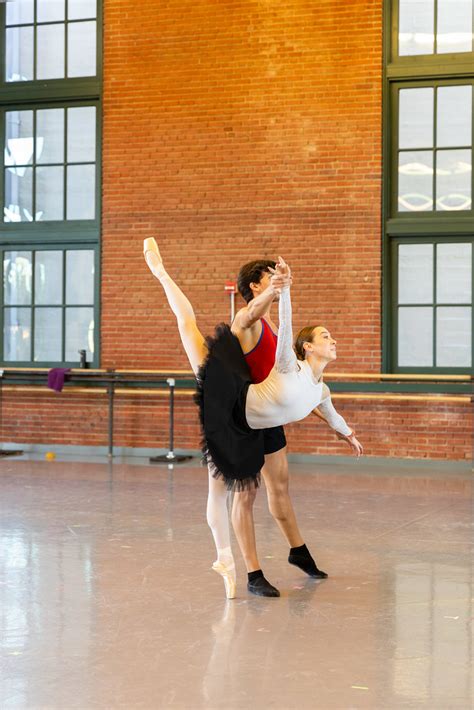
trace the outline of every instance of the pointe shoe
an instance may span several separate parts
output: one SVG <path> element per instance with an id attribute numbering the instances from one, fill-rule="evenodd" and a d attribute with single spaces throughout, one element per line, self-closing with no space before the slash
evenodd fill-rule
<path id="1" fill-rule="evenodd" d="M 217 560 L 213 563 L 212 568 L 214 571 L 222 576 L 224 581 L 226 594 L 227 599 L 231 599 L 235 598 L 236 594 L 236 583 L 234 578 L 231 572 L 235 572 L 235 565 L 233 562 L 229 565 L 224 564 L 224 563 Z"/>
<path id="2" fill-rule="evenodd" d="M 148 238 L 144 240 L 143 251 L 146 262 L 148 266 L 154 275 L 159 276 L 164 269 L 161 256 L 159 250 L 158 246 L 154 238 Z"/>

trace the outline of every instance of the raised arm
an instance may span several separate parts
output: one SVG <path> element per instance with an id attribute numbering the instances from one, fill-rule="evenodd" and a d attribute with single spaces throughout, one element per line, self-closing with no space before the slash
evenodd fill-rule
<path id="1" fill-rule="evenodd" d="M 251 328 L 256 323 L 266 314 L 271 304 L 274 300 L 278 292 L 277 287 L 271 285 L 265 291 L 254 298 L 243 308 L 239 310 L 236 315 L 232 329 L 233 331 L 238 329 L 243 330 Z"/>
<path id="2" fill-rule="evenodd" d="M 272 278 L 272 282 L 279 276 L 284 279 L 284 286 L 280 289 L 279 308 L 279 321 L 278 340 L 275 361 L 275 369 L 281 373 L 285 373 L 294 372 L 298 367 L 296 354 L 293 349 L 292 314 L 290 291 L 290 286 L 291 274 L 288 266 L 279 256 L 279 261 L 277 262 L 275 274 Z"/>
<path id="3" fill-rule="evenodd" d="M 357 439 L 354 432 L 347 424 L 344 419 L 336 410 L 332 402 L 328 386 L 324 383 L 323 388 L 323 398 L 321 402 L 314 411 L 315 414 L 324 419 L 331 428 L 335 431 L 338 438 L 347 441 L 355 455 L 359 456 L 363 454 L 363 447 Z"/>

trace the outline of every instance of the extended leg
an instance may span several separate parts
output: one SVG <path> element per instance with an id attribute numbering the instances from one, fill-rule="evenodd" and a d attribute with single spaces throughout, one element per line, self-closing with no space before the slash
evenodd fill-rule
<path id="1" fill-rule="evenodd" d="M 144 245 L 145 258 L 150 269 L 154 275 L 160 282 L 165 292 L 171 309 L 176 317 L 182 343 L 194 373 L 197 374 L 198 369 L 204 360 L 207 352 L 204 338 L 197 327 L 194 311 L 190 302 L 178 286 L 171 278 L 164 268 L 160 253 L 154 239 L 146 239 Z"/>

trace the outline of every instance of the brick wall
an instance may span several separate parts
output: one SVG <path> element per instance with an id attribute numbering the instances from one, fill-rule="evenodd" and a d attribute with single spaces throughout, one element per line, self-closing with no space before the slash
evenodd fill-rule
<path id="1" fill-rule="evenodd" d="M 339 401 L 335 395 L 336 407 L 354 427 L 369 456 L 377 456 L 458 460 L 472 460 L 474 423 L 473 408 L 465 405 L 377 400 Z M 107 397 L 103 394 L 78 395 L 67 390 L 59 395 L 48 391 L 14 394 L 8 390 L 3 393 L 2 410 L 2 432 L 4 441 L 41 444 L 107 446 L 108 418 Z M 169 425 L 167 397 L 136 395 L 116 395 L 114 410 L 114 438 L 116 446 L 167 449 L 169 441 Z M 312 416 L 301 422 L 285 427 L 290 452 L 325 455 L 349 455 L 350 451 L 345 443 L 338 441 L 332 432 L 317 418 Z M 200 436 L 196 408 L 190 397 L 177 395 L 175 406 L 175 448 L 198 449 Z"/>
<path id="2" fill-rule="evenodd" d="M 251 258 L 283 255 L 293 267 L 295 330 L 308 323 L 324 323 L 338 340 L 338 371 L 379 371 L 381 358 L 381 150 L 382 0 L 338 0 L 259 2 L 247 0 L 165 0 L 144 5 L 123 0 L 106 0 L 104 24 L 103 221 L 101 335 L 101 366 L 124 368 L 184 368 L 188 366 L 160 288 L 146 268 L 141 253 L 142 239 L 156 234 L 167 267 L 193 301 L 202 331 L 209 332 L 215 323 L 229 317 L 229 298 L 224 292 L 224 281 L 235 276 L 240 265 Z M 368 454 L 463 459 L 471 455 L 467 407 L 383 403 L 341 406 L 366 442 Z M 18 441 L 105 444 L 105 408 L 93 399 L 31 395 L 4 395 L 4 439 Z M 117 445 L 155 445 L 158 433 L 166 441 L 166 417 L 163 400 L 135 399 L 117 403 Z M 345 447 L 329 438 L 322 425 L 311 421 L 288 428 L 292 452 L 346 453 Z M 176 445 L 195 448 L 199 439 L 193 404 L 180 401 Z"/>

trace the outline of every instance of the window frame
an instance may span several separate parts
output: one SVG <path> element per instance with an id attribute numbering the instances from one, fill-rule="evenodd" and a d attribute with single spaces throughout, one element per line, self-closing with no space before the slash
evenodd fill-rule
<path id="1" fill-rule="evenodd" d="M 92 249 L 95 255 L 94 310 L 94 353 L 92 361 L 87 363 L 89 367 L 100 368 L 100 291 L 101 285 L 100 272 L 101 252 L 102 138 L 103 38 L 103 0 L 97 0 L 96 76 L 86 77 L 10 82 L 5 81 L 5 60 L 6 12 L 5 3 L 0 3 L 0 143 L 3 152 L 5 137 L 5 111 L 85 106 L 93 104 L 96 108 L 96 161 L 95 220 L 66 220 L 30 222 L 4 222 L 2 209 L 0 228 L 0 248 L 3 264 L 3 252 L 15 250 L 67 250 Z M 0 316 L 0 367 L 55 367 L 59 366 L 78 367 L 80 361 L 47 363 L 34 361 L 22 362 L 4 361 L 3 328 L 3 274 Z M 2 158 L 0 181 L 0 193 L 4 202 L 4 159 Z M 63 331 L 63 345 L 65 336 Z"/>
<path id="2" fill-rule="evenodd" d="M 435 55 L 397 56 L 398 44 L 398 14 L 399 0 L 385 0 L 383 8 L 383 67 L 382 108 L 383 133 L 382 146 L 383 181 L 382 198 L 382 371 L 404 374 L 474 374 L 474 340 L 471 367 L 401 367 L 397 365 L 398 342 L 398 322 L 396 317 L 398 281 L 396 251 L 398 243 L 414 243 L 470 242 L 474 246 L 474 170 L 471 171 L 471 209 L 463 211 L 402 212 L 396 214 L 391 210 L 397 198 L 398 178 L 397 150 L 398 138 L 398 89 L 422 86 L 448 86 L 472 83 L 474 96 L 474 52 Z M 474 152 L 474 111 L 473 107 L 472 126 L 473 156 Z M 474 318 L 474 302 L 471 307 Z M 472 276 L 474 293 L 474 270 Z"/>
<path id="3" fill-rule="evenodd" d="M 418 304 L 399 304 L 398 299 L 398 246 L 403 245 L 415 245 L 419 244 L 434 245 L 456 243 L 464 243 L 471 244 L 471 302 L 474 294 L 474 245 L 471 238 L 459 236 L 455 238 L 445 236 L 431 237 L 428 241 L 422 237 L 403 235 L 405 236 L 391 239 L 390 247 L 391 251 L 391 280 L 392 288 L 390 317 L 396 331 L 398 331 L 398 307 L 412 307 Z M 457 368 L 432 365 L 434 366 L 418 366 L 414 367 L 398 366 L 396 372 L 402 374 L 408 374 L 415 372 L 422 374 L 463 374 L 462 369 L 468 374 L 472 368 Z M 436 300 L 436 286 L 434 282 L 433 303 L 419 304 L 433 309 L 433 347 L 432 352 L 434 357 L 436 346 L 436 308 L 449 306 L 458 307 L 464 307 L 468 304 L 457 303 L 453 304 L 438 304 Z M 398 338 L 393 338 L 391 345 L 392 349 L 391 356 L 392 362 L 396 363 L 398 358 Z M 474 308 L 471 304 L 471 353 L 474 353 Z M 435 278 L 436 270 L 436 258 L 434 259 L 433 278 Z M 455 369 L 461 371 L 455 373 Z"/>
<path id="4" fill-rule="evenodd" d="M 100 281 L 95 277 L 100 266 L 100 251 L 99 244 L 75 243 L 68 243 L 64 246 L 57 243 L 40 244 L 30 239 L 30 242 L 22 243 L 20 247 L 0 244 L 1 263 L 4 264 L 4 253 L 11 251 L 30 251 L 34 252 L 41 251 L 79 251 L 89 250 L 94 252 L 94 337 L 94 360 L 87 365 L 92 365 L 95 361 L 99 346 L 99 329 L 96 324 L 96 318 L 100 318 Z M 4 343 L 3 339 L 4 317 L 4 310 L 12 306 L 5 304 L 3 299 L 4 287 L 4 275 L 2 272 L 2 291 L 0 313 L 0 331 L 2 338 L 0 345 L 0 350 L 4 367 L 31 367 L 48 368 L 61 366 L 66 367 L 78 367 L 79 359 L 72 361 L 63 360 L 59 361 L 38 361 L 33 359 L 26 361 L 12 361 L 4 359 Z M 66 275 L 64 271 L 62 288 L 63 298 L 61 304 L 35 306 L 33 294 L 31 304 L 17 307 L 28 308 L 32 311 L 31 337 L 32 341 L 31 347 L 34 348 L 34 308 L 61 308 L 64 313 L 69 308 L 76 308 L 85 307 L 80 304 L 68 305 L 65 302 Z M 63 315 L 62 349 L 65 345 L 65 319 Z M 34 289 L 34 271 L 33 269 L 32 281 Z"/>

